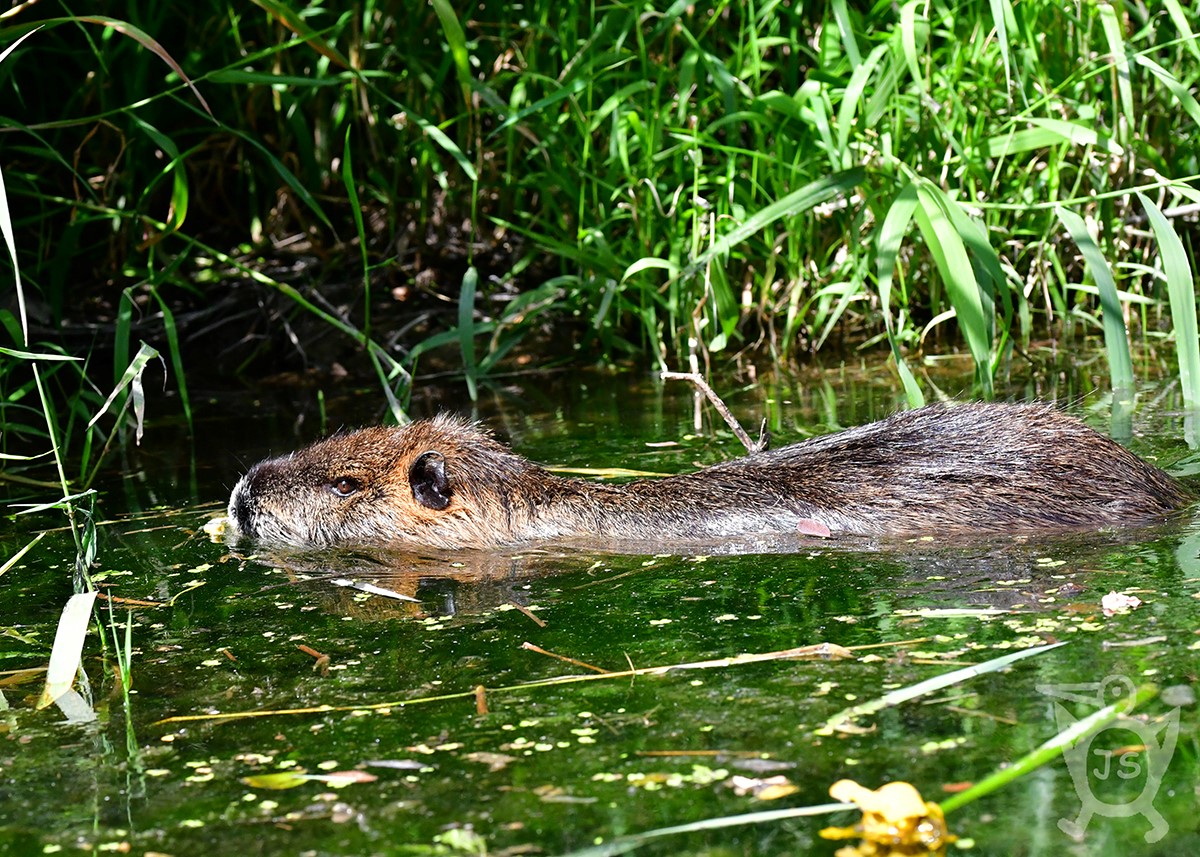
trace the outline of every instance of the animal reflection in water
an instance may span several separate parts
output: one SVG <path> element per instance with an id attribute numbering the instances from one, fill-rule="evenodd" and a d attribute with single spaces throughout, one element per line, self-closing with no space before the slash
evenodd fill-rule
<path id="1" fill-rule="evenodd" d="M 540 609 L 558 602 L 601 599 L 607 604 L 620 604 L 623 599 L 681 598 L 697 604 L 712 597 L 723 611 L 745 597 L 758 608 L 761 591 L 796 610 L 825 615 L 889 613 L 907 607 L 1050 612 L 1075 599 L 1080 587 L 1059 564 L 1046 564 L 1047 557 L 1072 557 L 1070 568 L 1090 569 L 1102 566 L 1115 547 L 1138 538 L 1136 531 L 1102 534 L 1072 534 L 1023 542 L 1009 538 L 955 544 L 922 539 L 878 549 L 865 542 L 856 547 L 806 538 L 806 549 L 777 554 L 731 554 L 654 555 L 601 552 L 589 547 L 415 552 L 383 548 L 302 550 L 265 549 L 243 559 L 277 568 L 286 576 L 286 584 L 314 594 L 316 605 L 329 612 L 369 621 L 418 616 L 476 616 L 511 607 Z M 1091 585 L 1088 572 L 1082 572 L 1083 588 Z M 1173 564 L 1173 555 L 1167 552 L 1162 561 Z"/>

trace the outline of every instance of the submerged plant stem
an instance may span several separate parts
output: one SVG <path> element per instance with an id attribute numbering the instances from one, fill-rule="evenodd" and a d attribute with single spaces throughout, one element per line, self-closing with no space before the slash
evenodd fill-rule
<path id="1" fill-rule="evenodd" d="M 995 772 L 968 789 L 949 798 L 940 804 L 944 812 L 949 813 L 995 791 L 1055 758 L 1087 736 L 1104 729 L 1110 723 L 1158 695 L 1158 687 L 1151 685 L 1138 688 L 1133 694 L 1105 707 L 1078 721 L 1017 761 Z"/>

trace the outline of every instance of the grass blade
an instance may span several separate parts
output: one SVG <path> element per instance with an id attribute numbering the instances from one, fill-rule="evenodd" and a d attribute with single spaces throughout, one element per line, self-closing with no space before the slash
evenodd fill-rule
<path id="1" fill-rule="evenodd" d="M 1180 39 L 1193 56 L 1200 60 L 1200 47 L 1188 21 L 1183 8 L 1178 0 L 1163 0 L 1163 4 L 1166 8 L 1173 24 L 1178 32 Z"/>
<path id="2" fill-rule="evenodd" d="M 768 810 L 708 819 L 621 836 L 607 842 L 570 852 L 560 857 L 612 857 L 630 852 L 656 839 L 672 835 L 723 829 L 752 824 L 772 823 L 788 819 L 823 815 L 856 808 L 854 804 L 842 803 L 823 804 L 775 810 Z"/>
<path id="3" fill-rule="evenodd" d="M 2 169 L 0 169 L 0 233 L 3 237 L 13 272 L 22 337 L 21 342 L 24 346 L 29 346 L 28 322 L 23 285 L 21 279 L 11 216 Z"/>
<path id="4" fill-rule="evenodd" d="M 850 167 L 853 154 L 848 145 L 850 135 L 854 127 L 854 117 L 860 103 L 865 88 L 876 66 L 891 48 L 885 43 L 879 45 L 868 55 L 867 59 L 855 68 L 846 87 L 838 113 L 837 126 L 836 154 L 841 158 L 840 166 L 844 169 Z"/>
<path id="5" fill-rule="evenodd" d="M 845 709 L 832 717 L 821 727 L 814 731 L 819 735 L 829 735 L 848 727 L 853 729 L 852 721 L 859 718 L 979 676 L 998 671 L 1017 661 L 1047 652 L 1067 643 L 1057 642 L 1013 652 L 980 664 L 952 671 L 913 685 L 896 690 L 874 700 Z"/>
<path id="6" fill-rule="evenodd" d="M 208 115 L 213 118 L 212 110 L 191 80 L 166 49 L 147 33 L 129 22 L 106 16 L 93 15 L 74 18 L 60 19 L 56 22 L 70 23 L 76 21 L 81 21 L 98 24 L 107 27 L 132 39 L 157 56 L 170 68 L 189 89 Z"/>
<path id="7" fill-rule="evenodd" d="M 446 0 L 431 0 L 431 4 L 440 22 L 443 34 L 449 47 L 462 93 L 465 110 L 471 111 L 471 100 L 470 95 L 472 78 L 465 34 L 452 5 Z"/>
<path id="8" fill-rule="evenodd" d="M 924 15 L 917 16 L 920 8 L 929 8 L 919 0 L 911 0 L 901 7 L 900 32 L 902 52 L 914 84 L 923 92 L 928 88 L 920 70 L 919 55 L 923 49 L 929 33 L 929 21 Z"/>
<path id="9" fill-rule="evenodd" d="M 852 67 L 857 67 L 861 61 L 861 57 L 847 6 L 847 0 L 832 0 L 831 7 L 837 26 L 838 32 L 849 62 Z"/>
<path id="10" fill-rule="evenodd" d="M 1148 686 L 1139 689 L 1134 693 L 1105 707 L 1078 721 L 1020 759 L 991 774 L 964 791 L 953 795 L 939 803 L 946 814 L 987 795 L 1043 765 L 1076 745 L 1084 738 L 1103 729 L 1119 717 L 1126 714 L 1157 695 L 1157 688 Z"/>
<path id="11" fill-rule="evenodd" d="M 985 307 L 984 296 L 967 253 L 963 238 L 955 227 L 948 208 L 957 205 L 939 189 L 928 181 L 917 184 L 918 205 L 914 210 L 914 216 L 945 283 L 958 323 L 976 365 L 976 373 L 985 399 L 992 396 L 991 360 L 992 334 L 989 307 Z"/>
<path id="12" fill-rule="evenodd" d="M 54 362 L 81 362 L 83 358 L 62 354 L 58 354 L 50 352 L 42 352 L 38 353 L 4 347 L 0 347 L 0 354 L 2 354 L 23 360 L 32 360 Z"/>
<path id="13" fill-rule="evenodd" d="M 1154 202 L 1140 192 L 1136 194 L 1146 211 L 1158 244 L 1166 281 L 1176 342 L 1181 384 L 1185 403 L 1190 409 L 1200 407 L 1200 342 L 1198 338 L 1195 285 L 1190 264 L 1182 242 L 1169 221 Z"/>
<path id="14" fill-rule="evenodd" d="M 120 380 L 101 407 L 93 416 L 88 425 L 89 430 L 106 413 L 123 390 L 128 386 L 131 391 L 136 422 L 136 438 L 139 443 L 143 433 L 144 399 L 141 390 L 141 377 L 147 364 L 156 357 L 163 360 L 158 351 L 143 342 L 138 353 L 125 371 Z"/>
<path id="15" fill-rule="evenodd" d="M 1035 117 L 1028 119 L 1031 128 L 1012 131 L 983 140 L 979 145 L 979 155 L 984 158 L 1003 157 L 1056 146 L 1064 142 L 1081 147 L 1094 147 L 1117 158 L 1124 154 L 1124 148 L 1111 138 L 1086 125 L 1059 119 Z"/>
<path id="16" fill-rule="evenodd" d="M 477 271 L 473 266 L 468 268 L 463 277 L 458 306 L 458 340 L 463 360 L 463 369 L 469 396 L 472 402 L 477 401 L 477 381 L 478 367 L 475 350 L 475 342 L 476 328 L 474 318 L 474 308 L 478 279 Z"/>
<path id="17" fill-rule="evenodd" d="M 1009 0 L 989 0 L 992 22 L 996 36 L 996 43 L 1000 53 L 1005 77 L 1005 87 L 1008 97 L 1011 102 L 1013 88 L 1012 81 L 1012 74 L 1009 50 L 1009 41 L 1008 32 L 1010 27 L 1015 28 L 1015 17 Z"/>
<path id="18" fill-rule="evenodd" d="M 348 69 L 353 67 L 347 58 L 326 43 L 325 39 L 306 24 L 300 14 L 284 2 L 277 0 L 251 0 L 257 5 L 306 42 L 314 50 L 340 67 Z"/>
<path id="19" fill-rule="evenodd" d="M 11 568 L 20 561 L 23 556 L 48 534 L 44 531 L 38 533 L 35 537 L 0 566 L 0 576 L 2 576 Z"/>
<path id="20" fill-rule="evenodd" d="M 761 209 L 714 242 L 685 268 L 681 276 L 685 278 L 692 276 L 715 257 L 723 256 L 743 241 L 781 218 L 794 216 L 838 195 L 847 193 L 863 181 L 866 175 L 865 169 L 858 167 L 821 178 L 790 193 Z"/>
<path id="21" fill-rule="evenodd" d="M 910 407 L 917 408 L 925 403 L 923 394 L 912 373 L 903 358 L 898 334 L 891 310 L 892 281 L 901 244 L 918 205 L 917 185 L 909 183 L 900 192 L 889 208 L 876 238 L 877 256 L 877 282 L 887 335 L 896 366 L 906 393 L 906 398 Z"/>
<path id="22" fill-rule="evenodd" d="M 1089 231 L 1083 218 L 1068 209 L 1058 207 L 1056 213 L 1078 247 L 1083 257 L 1087 269 L 1096 284 L 1100 294 L 1105 342 L 1109 361 L 1111 382 L 1115 399 L 1124 399 L 1132 394 L 1133 382 L 1132 364 L 1126 328 L 1113 274 L 1098 244 Z"/>
<path id="23" fill-rule="evenodd" d="M 1115 70 L 1115 81 L 1122 113 L 1121 120 L 1117 123 L 1118 137 L 1123 143 L 1128 143 L 1130 136 L 1138 126 L 1131 81 L 1129 59 L 1124 38 L 1124 29 L 1116 8 L 1107 2 L 1096 4 L 1096 10 L 1100 17 L 1104 34 L 1112 57 Z"/>
<path id="24" fill-rule="evenodd" d="M 1200 104 L 1192 94 L 1189 88 L 1166 69 L 1146 56 L 1138 55 L 1133 60 L 1150 71 L 1153 76 L 1167 88 L 1183 109 L 1196 124 L 1200 125 Z"/>

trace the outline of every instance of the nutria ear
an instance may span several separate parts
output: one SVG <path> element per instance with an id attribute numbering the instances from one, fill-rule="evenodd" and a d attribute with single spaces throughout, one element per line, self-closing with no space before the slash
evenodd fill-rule
<path id="1" fill-rule="evenodd" d="M 449 505 L 451 497 L 450 485 L 445 469 L 445 457 L 436 451 L 428 451 L 421 454 L 412 465 L 409 472 L 409 481 L 415 499 L 422 505 L 435 510 L 443 510 Z"/>

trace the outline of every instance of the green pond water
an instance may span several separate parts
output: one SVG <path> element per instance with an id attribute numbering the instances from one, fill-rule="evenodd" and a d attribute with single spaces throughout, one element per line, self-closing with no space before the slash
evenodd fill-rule
<path id="1" fill-rule="evenodd" d="M 963 545 L 927 541 L 881 550 L 849 550 L 816 540 L 802 554 L 735 556 L 616 555 L 553 548 L 487 555 L 261 555 L 215 541 L 202 531 L 245 466 L 321 434 L 314 397 L 304 393 L 213 398 L 200 407 L 194 443 L 178 423 L 152 423 L 142 444 L 116 452 L 100 486 L 97 578 L 105 594 L 83 651 L 92 722 L 68 723 L 56 708 L 34 709 L 47 662 L 60 611 L 70 596 L 74 543 L 56 513 L 5 518 L 0 557 L 9 558 L 41 530 L 50 532 L 0 580 L 0 854 L 562 854 L 649 830 L 747 813 L 830 803 L 829 786 L 845 777 L 872 787 L 902 779 L 936 802 L 1014 761 L 1109 701 L 1114 688 L 1153 683 L 1160 695 L 1084 744 L 1074 763 L 1060 757 L 947 817 L 957 852 L 984 855 L 1187 855 L 1200 853 L 1195 687 L 1200 666 L 1200 523 L 1194 513 L 1153 531 Z M 445 409 L 479 417 L 525 455 L 550 465 L 674 472 L 741 454 L 740 445 L 708 407 L 697 433 L 691 390 L 630 372 L 514 378 L 487 390 L 474 412 L 457 388 L 423 390 L 412 407 L 417 417 Z M 747 427 L 767 419 L 777 445 L 883 416 L 900 406 L 887 374 L 846 370 L 801 378 L 725 379 L 720 390 Z M 835 854 L 820 828 L 853 823 L 858 813 L 841 812 L 660 837 L 638 853 L 705 855 Z M 1181 473 L 1195 468 L 1169 387 L 1141 392 L 1129 446 Z M 1060 640 L 1067 644 L 853 721 L 850 729 L 822 735 L 822 726 L 849 706 L 1005 654 Z M 1083 372 L 1050 385 L 1016 388 L 1015 398 L 1060 396 L 1102 430 L 1109 412 Z M 377 403 L 365 394 L 329 400 L 329 427 L 372 422 Z M 851 648 L 850 656 L 718 663 L 722 659 L 825 643 Z M 116 658 L 128 624 L 132 642 L 132 693 L 121 693 Z M 354 772 L 356 781 L 297 779 L 282 790 L 262 774 Z M 1110 591 L 1137 594 L 1141 607 L 1106 617 L 1099 602 Z M 419 598 L 416 605 L 334 584 L 346 577 Z M 691 664 L 659 674 L 599 676 L 584 664 L 612 672 Z M 9 500 L 54 498 L 7 484 Z"/>

